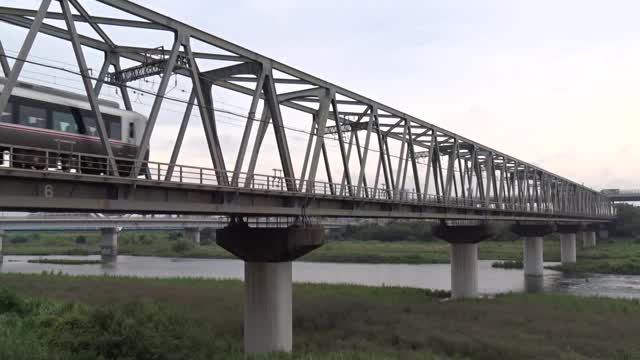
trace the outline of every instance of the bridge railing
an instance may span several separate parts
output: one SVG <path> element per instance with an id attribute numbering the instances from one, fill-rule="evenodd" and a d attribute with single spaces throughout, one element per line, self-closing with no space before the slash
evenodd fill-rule
<path id="1" fill-rule="evenodd" d="M 223 188 L 247 189 L 275 193 L 313 194 L 315 198 L 319 196 L 352 199 L 365 199 L 369 201 L 377 201 L 408 204 L 428 204 L 453 208 L 470 208 L 563 215 L 614 215 L 596 209 L 588 212 L 562 211 L 550 202 L 536 202 L 525 199 L 506 196 L 499 202 L 495 198 L 465 197 L 458 197 L 419 193 L 413 190 L 358 186 L 320 181 L 312 181 L 288 178 L 281 176 L 217 170 L 209 168 L 144 160 L 141 166 L 141 172 L 136 178 L 141 181 L 149 181 L 159 183 L 180 183 Z M 113 169 L 107 156 L 85 153 L 20 146 L 0 143 L 2 154 L 2 167 L 17 168 L 40 171 L 120 178 L 130 176 L 131 169 L 135 168 L 133 159 L 116 157 L 117 169 Z"/>

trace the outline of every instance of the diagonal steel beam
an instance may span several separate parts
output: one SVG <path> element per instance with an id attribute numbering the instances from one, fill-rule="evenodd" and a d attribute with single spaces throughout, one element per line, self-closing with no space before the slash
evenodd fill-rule
<path id="1" fill-rule="evenodd" d="M 5 77 L 9 77 L 11 70 L 10 65 L 9 65 L 1 40 L 0 42 L 0 65 L 2 69 L 4 76 Z"/>
<path id="2" fill-rule="evenodd" d="M 145 157 L 149 148 L 149 142 L 155 126 L 168 84 L 169 80 L 174 68 L 180 47 L 183 45 L 180 39 L 176 37 L 173 44 L 171 54 L 168 60 L 153 103 L 138 150 L 136 158 L 135 164 L 130 175 L 133 177 L 137 177 Z M 202 102 L 198 104 L 201 106 Z"/>
<path id="3" fill-rule="evenodd" d="M 108 132 L 97 101 L 97 96 L 95 92 L 90 77 L 89 79 L 88 69 L 82 48 L 76 30 L 68 0 L 60 0 L 62 11 L 65 16 L 65 22 L 68 30 L 71 36 L 72 47 L 77 61 L 89 104 L 95 116 L 99 136 L 108 161 L 114 176 L 119 176 L 118 168 L 113 153 L 109 139 Z"/>
<path id="4" fill-rule="evenodd" d="M 165 176 L 165 181 L 171 181 L 177 160 L 182 144 L 184 137 L 193 108 L 196 97 L 195 92 L 192 90 L 190 95 L 188 101 L 183 117 L 179 131 L 176 139 L 167 170 Z"/>
<path id="5" fill-rule="evenodd" d="M 271 114 L 273 126 L 282 166 L 283 173 L 287 184 L 287 191 L 297 191 L 295 181 L 295 174 L 293 168 L 287 140 L 283 121 L 277 97 L 278 96 L 273 78 L 273 74 L 271 68 L 268 68 L 265 83 L 263 88 L 267 101 L 268 106 Z"/>
<path id="6" fill-rule="evenodd" d="M 247 120 L 241 141 L 232 178 L 232 186 L 238 186 L 238 181 L 242 168 L 247 147 L 250 137 L 254 121 L 255 121 L 255 115 L 260 98 L 261 92 L 264 85 L 264 81 L 266 76 L 265 72 L 261 70 L 252 100 L 247 118 Z"/>
<path id="7" fill-rule="evenodd" d="M 22 69 L 34 42 L 35 38 L 39 31 L 48 8 L 52 0 L 43 0 L 36 15 L 31 24 L 30 29 L 22 45 L 17 57 L 4 85 L 2 93 L 0 95 L 0 112 L 3 112 L 7 105 L 10 96 L 15 86 Z"/>
<path id="8" fill-rule="evenodd" d="M 100 26 L 93 21 L 88 13 L 77 0 L 68 0 L 71 4 L 86 21 L 90 26 L 100 37 L 105 43 L 111 47 L 115 47 L 115 43 L 111 39 L 100 27 Z"/>

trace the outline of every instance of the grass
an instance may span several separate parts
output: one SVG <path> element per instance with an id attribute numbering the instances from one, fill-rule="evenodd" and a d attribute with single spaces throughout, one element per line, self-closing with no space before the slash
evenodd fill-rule
<path id="1" fill-rule="evenodd" d="M 556 270 L 585 273 L 604 273 L 615 274 L 640 275 L 640 240 L 636 239 L 629 238 L 625 239 L 616 239 L 612 241 L 600 241 L 596 247 L 579 249 L 577 253 L 577 262 L 573 265 L 560 265 L 549 267 Z"/>
<path id="2" fill-rule="evenodd" d="M 509 294 L 490 299 L 444 302 L 428 291 L 402 288 L 375 288 L 341 285 L 295 284 L 293 288 L 294 352 L 292 356 L 274 355 L 263 359 L 499 359 L 632 359 L 640 357 L 640 343 L 636 340 L 640 327 L 640 305 L 639 301 L 578 297 L 565 295 Z M 191 279 L 144 279 L 107 277 L 1 274 L 0 283 L 5 290 L 0 290 L 0 358 L 17 359 L 242 359 L 243 285 L 240 281 Z"/>
<path id="3" fill-rule="evenodd" d="M 492 265 L 493 268 L 514 269 L 523 269 L 524 266 L 523 261 L 519 260 L 513 260 L 509 261 L 501 261 L 493 262 Z"/>
<path id="4" fill-rule="evenodd" d="M 433 263 L 448 263 L 449 244 L 443 241 L 420 242 L 410 241 L 387 242 L 372 240 L 364 241 L 358 240 L 328 241 L 324 246 L 304 256 L 301 261 L 324 262 L 378 263 L 424 264 Z M 90 255 L 99 253 L 99 232 L 46 232 L 38 233 L 24 232 L 22 233 L 9 233 L 4 243 L 4 255 Z M 124 255 L 201 258 L 233 258 L 232 254 L 213 243 L 207 243 L 197 247 L 183 239 L 170 240 L 172 232 L 148 231 L 127 231 L 119 234 L 119 253 Z M 522 258 L 522 249 L 520 241 L 489 241 L 479 244 L 479 258 L 489 260 L 517 260 Z M 559 244 L 554 238 L 545 242 L 545 261 L 560 261 Z M 82 237 L 83 243 L 77 243 L 78 237 Z"/>
<path id="5" fill-rule="evenodd" d="M 30 259 L 26 262 L 33 263 L 45 264 L 66 265 L 90 265 L 101 264 L 101 260 L 91 260 L 69 259 Z"/>
<path id="6" fill-rule="evenodd" d="M 423 264 L 436 263 L 449 263 L 449 245 L 442 241 L 419 242 L 405 241 L 387 242 L 371 240 L 366 241 L 352 240 L 326 242 L 324 246 L 304 256 L 300 261 L 321 262 L 379 263 Z M 206 243 L 200 246 L 196 246 L 170 232 L 148 231 L 127 231 L 119 234 L 119 253 L 126 255 L 172 257 L 209 258 L 233 258 L 233 255 L 213 243 Z M 47 232 L 45 233 L 10 233 L 4 243 L 4 255 L 82 255 L 99 254 L 99 234 L 89 232 L 67 233 Z M 640 275 L 640 242 L 630 238 L 606 242 L 599 242 L 596 248 L 578 249 L 578 261 L 576 265 L 568 266 L 561 265 L 552 267 L 558 270 L 567 271 Z M 479 244 L 479 258 L 483 260 L 522 261 L 522 242 L 518 241 L 487 241 Z M 558 239 L 554 236 L 548 236 L 544 242 L 544 260 L 550 262 L 560 262 L 560 248 Z"/>

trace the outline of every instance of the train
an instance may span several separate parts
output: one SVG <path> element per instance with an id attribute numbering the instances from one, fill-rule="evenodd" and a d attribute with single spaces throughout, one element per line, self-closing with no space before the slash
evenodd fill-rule
<path id="1" fill-rule="evenodd" d="M 6 154 L 0 157 L 3 164 L 8 161 L 10 166 L 22 168 L 41 169 L 57 168 L 66 171 L 73 171 L 97 175 L 110 173 L 103 146 L 98 134 L 95 115 L 92 111 L 87 97 L 79 94 L 36 84 L 18 81 L 11 94 L 8 104 L 0 116 L 0 154 L 10 151 L 8 160 Z M 121 109 L 117 102 L 102 99 L 98 99 L 98 107 L 104 121 L 112 151 L 117 160 L 119 172 L 122 176 L 127 176 L 140 147 L 141 140 L 147 121 L 145 116 L 136 112 Z M 7 80 L 0 76 L 0 94 Z M 145 172 L 146 166 L 142 166 L 141 175 Z M 150 155 L 146 152 L 145 161 Z M 11 148 L 6 145 L 16 146 Z M 38 149 L 26 149 L 22 147 Z"/>

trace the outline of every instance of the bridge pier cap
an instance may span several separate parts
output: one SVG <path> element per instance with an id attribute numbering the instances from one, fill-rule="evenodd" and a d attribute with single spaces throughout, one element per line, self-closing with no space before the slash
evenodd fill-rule
<path id="1" fill-rule="evenodd" d="M 223 248 L 246 262 L 283 262 L 292 261 L 323 245 L 324 241 L 324 229 L 323 225 L 303 224 L 295 224 L 285 228 L 252 228 L 243 222 L 232 222 L 227 227 L 216 230 L 216 242 Z"/>
<path id="2" fill-rule="evenodd" d="M 543 237 L 547 235 L 551 234 L 557 231 L 557 226 L 553 223 L 545 223 L 523 222 L 517 222 L 511 226 L 511 231 L 521 237 Z"/>
<path id="3" fill-rule="evenodd" d="M 434 226 L 432 230 L 433 235 L 450 243 L 478 243 L 490 238 L 496 234 L 495 226 L 486 222 L 464 221 L 441 221 L 438 225 Z"/>

